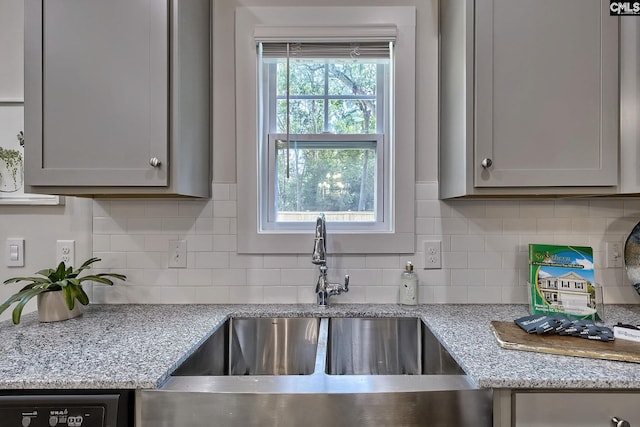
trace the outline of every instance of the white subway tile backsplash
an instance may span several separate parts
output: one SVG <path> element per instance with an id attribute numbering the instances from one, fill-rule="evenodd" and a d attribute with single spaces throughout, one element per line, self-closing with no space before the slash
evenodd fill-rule
<path id="1" fill-rule="evenodd" d="M 227 269 L 230 267 L 229 256 L 229 252 L 198 252 L 194 254 L 195 256 L 195 268 L 202 268 L 209 269 L 213 268 L 218 269 Z"/>
<path id="2" fill-rule="evenodd" d="M 211 286 L 213 283 L 213 274 L 211 269 L 192 269 L 189 268 L 185 269 L 178 269 L 178 286 Z"/>
<path id="3" fill-rule="evenodd" d="M 198 234 L 186 236 L 187 246 L 187 250 L 190 252 L 209 252 L 213 250 L 213 239 L 211 235 L 205 234 L 202 235 Z"/>
<path id="4" fill-rule="evenodd" d="M 502 257 L 500 253 L 494 252 L 470 252 L 468 259 L 468 268 L 473 269 L 497 269 L 502 267 Z"/>
<path id="5" fill-rule="evenodd" d="M 470 287 L 475 286 L 484 286 L 485 284 L 484 270 L 480 269 L 460 269 L 456 270 L 451 270 L 451 286 L 468 286 Z"/>
<path id="6" fill-rule="evenodd" d="M 473 302 L 468 299 L 468 291 L 467 287 L 440 286 L 432 287 L 433 293 L 433 303 L 439 303 L 456 304 L 458 303 L 463 304 Z"/>
<path id="7" fill-rule="evenodd" d="M 451 235 L 459 234 L 464 235 L 469 234 L 469 220 L 465 218 L 461 218 L 442 218 L 436 221 L 436 234 Z"/>
<path id="8" fill-rule="evenodd" d="M 247 272 L 247 284 L 251 286 L 269 286 L 270 288 L 281 284 L 281 269 L 248 269 Z"/>
<path id="9" fill-rule="evenodd" d="M 486 205 L 485 212 L 485 216 L 488 218 L 511 218 L 520 216 L 520 206 L 518 202 L 514 201 L 494 201 Z"/>
<path id="10" fill-rule="evenodd" d="M 163 233 L 172 234 L 190 234 L 196 232 L 196 218 L 183 218 L 177 217 L 175 218 L 162 218 L 161 225 Z"/>
<path id="11" fill-rule="evenodd" d="M 504 234 L 510 234 L 514 235 L 523 234 L 532 234 L 536 233 L 537 229 L 537 220 L 534 218 L 504 218 L 502 221 L 503 230 Z"/>
<path id="12" fill-rule="evenodd" d="M 231 218 L 213 218 L 211 225 L 211 230 L 213 234 L 221 234 L 225 235 L 227 234 L 231 234 Z"/>
<path id="13" fill-rule="evenodd" d="M 121 234 L 127 231 L 126 229 L 126 225 L 124 226 L 113 218 L 107 217 L 93 217 L 93 233 L 98 235 L 111 234 Z"/>
<path id="14" fill-rule="evenodd" d="M 199 218 L 209 218 L 213 217 L 213 203 L 210 201 L 179 201 L 178 208 L 178 216 L 182 217 Z"/>
<path id="15" fill-rule="evenodd" d="M 451 209 L 451 216 L 461 218 L 484 218 L 486 215 L 486 202 L 477 200 L 459 200 L 461 201 L 446 202 L 442 202 L 449 205 Z"/>
<path id="16" fill-rule="evenodd" d="M 502 287 L 490 286 L 484 287 L 469 287 L 467 297 L 469 301 L 474 301 L 474 303 L 483 304 L 490 303 L 502 300 Z"/>
<path id="17" fill-rule="evenodd" d="M 145 236 L 141 235 L 133 235 L 124 234 L 120 235 L 110 235 L 110 249 L 115 252 L 125 252 L 140 251 L 145 250 Z"/>
<path id="18" fill-rule="evenodd" d="M 237 241 L 235 235 L 213 235 L 213 251 L 222 251 L 235 252 L 237 247 Z"/>
<path id="19" fill-rule="evenodd" d="M 221 200 L 219 201 L 215 201 L 213 207 L 213 211 L 214 217 L 219 218 L 235 218 L 237 215 L 237 201 L 229 201 Z"/>
<path id="20" fill-rule="evenodd" d="M 299 303 L 298 298 L 297 286 L 270 286 L 263 289 L 263 300 L 262 302 L 270 304 L 292 304 Z"/>
<path id="21" fill-rule="evenodd" d="M 348 255 L 328 253 L 329 281 L 342 283 L 344 274 L 350 274 L 350 292 L 333 298 L 332 303 L 396 303 L 400 275 L 406 261 L 411 259 L 419 278 L 419 302 L 424 303 L 527 303 L 528 247 L 530 243 L 567 244 L 593 247 L 597 281 L 604 285 L 605 301 L 640 303 L 640 298 L 628 283 L 623 268 L 604 268 L 604 241 L 623 241 L 640 218 L 640 199 L 605 199 L 437 200 L 437 182 L 418 182 L 416 186 L 416 252 L 412 254 Z M 93 201 L 93 254 L 103 259 L 100 271 L 121 271 L 130 279 L 113 287 L 94 286 L 92 301 L 111 303 L 315 303 L 314 289 L 319 269 L 310 262 L 310 253 L 291 255 L 246 255 L 237 253 L 237 185 L 230 183 L 213 183 L 211 200 L 100 199 Z M 424 240 L 440 240 L 442 244 L 442 269 L 423 270 L 423 244 Z M 185 239 L 187 243 L 187 268 L 168 268 L 168 240 Z"/>
<path id="22" fill-rule="evenodd" d="M 555 202 L 555 207 L 554 216 L 560 218 L 568 218 L 585 217 L 589 216 L 589 200 L 563 199 Z"/>
<path id="23" fill-rule="evenodd" d="M 446 269 L 464 269 L 468 268 L 468 260 L 470 253 L 461 251 L 457 252 L 450 251 L 448 252 L 443 252 L 442 257 L 442 267 Z"/>
<path id="24" fill-rule="evenodd" d="M 431 182 L 423 181 L 416 183 L 415 190 L 416 200 L 438 200 L 438 182 Z"/>
<path id="25" fill-rule="evenodd" d="M 106 234 L 94 234 L 93 237 L 93 252 L 105 252 L 110 250 L 110 235 Z"/>
<path id="26" fill-rule="evenodd" d="M 139 283 L 151 286 L 178 286 L 178 269 L 143 269 L 143 281 Z"/>
<path id="27" fill-rule="evenodd" d="M 164 232 L 162 229 L 162 218 L 149 218 L 129 217 L 126 221 L 126 232 L 130 234 L 163 234 Z"/>
<path id="28" fill-rule="evenodd" d="M 115 217 L 145 217 L 145 202 L 136 200 L 110 200 L 110 216 Z"/>
<path id="29" fill-rule="evenodd" d="M 624 210 L 624 205 L 623 200 L 611 199 L 595 199 L 589 201 L 589 208 L 588 213 L 590 217 L 613 218 L 622 217 Z"/>
<path id="30" fill-rule="evenodd" d="M 214 287 L 199 287 L 195 288 L 195 301 L 200 304 L 225 304 L 230 302 L 229 286 L 218 286 Z"/>
<path id="31" fill-rule="evenodd" d="M 387 268 L 396 269 L 404 266 L 406 262 L 404 259 L 406 257 L 402 257 L 402 263 L 400 260 L 400 256 L 396 255 L 366 255 L 365 267 L 369 269 L 374 269 Z"/>
<path id="32" fill-rule="evenodd" d="M 179 216 L 179 202 L 174 200 L 145 200 L 144 203 L 144 217 L 153 217 L 166 218 L 175 217 Z"/>
<path id="33" fill-rule="evenodd" d="M 571 230 L 571 226 L 572 218 L 543 218 L 537 220 L 537 228 L 538 232 L 547 234 L 551 234 L 562 233 L 566 230 Z"/>
<path id="34" fill-rule="evenodd" d="M 478 252 L 483 252 L 485 249 L 485 237 L 476 235 L 455 235 L 451 237 L 451 245 L 450 250 L 453 251 Z"/>
<path id="35" fill-rule="evenodd" d="M 234 200 L 230 198 L 230 185 L 225 183 L 221 184 L 215 184 L 215 182 L 212 186 L 212 200 L 217 201 L 223 201 Z"/>
<path id="36" fill-rule="evenodd" d="M 125 252 L 125 255 L 127 268 L 149 268 L 153 269 L 164 268 L 168 267 L 168 254 L 165 252 Z"/>
<path id="37" fill-rule="evenodd" d="M 240 303 L 250 304 L 254 304 L 264 303 L 264 288 L 261 286 L 229 286 L 229 303 L 237 304 Z"/>
<path id="38" fill-rule="evenodd" d="M 468 234 L 494 234 L 503 232 L 503 222 L 510 219 L 492 218 L 470 218 L 468 221 Z"/>
<path id="39" fill-rule="evenodd" d="M 607 228 L 607 218 L 571 218 L 571 233 L 578 233 L 583 234 L 600 233 Z"/>
<path id="40" fill-rule="evenodd" d="M 243 269 L 212 269 L 212 284 L 215 286 L 243 286 L 247 284 L 247 270 Z"/>
<path id="41" fill-rule="evenodd" d="M 490 252 L 517 251 L 519 246 L 519 239 L 517 236 L 507 235 L 490 235 L 485 238 L 486 244 L 485 251 Z"/>
<path id="42" fill-rule="evenodd" d="M 423 218 L 417 217 L 415 221 L 415 231 L 417 235 L 430 234 L 435 234 L 435 218 Z"/>

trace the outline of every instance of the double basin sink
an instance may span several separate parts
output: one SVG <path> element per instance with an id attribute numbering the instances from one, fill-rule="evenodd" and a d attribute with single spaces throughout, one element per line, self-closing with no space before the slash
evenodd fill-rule
<path id="1" fill-rule="evenodd" d="M 321 426 L 332 425 L 359 426 L 420 426 L 424 425 L 491 426 L 491 391 L 476 388 L 458 364 L 421 319 L 408 317 L 388 318 L 311 318 L 233 318 L 228 320 L 183 363 L 175 370 L 164 386 L 157 390 L 143 391 L 141 397 L 140 426 L 168 426 L 179 425 L 202 426 L 216 425 L 231 426 Z"/>

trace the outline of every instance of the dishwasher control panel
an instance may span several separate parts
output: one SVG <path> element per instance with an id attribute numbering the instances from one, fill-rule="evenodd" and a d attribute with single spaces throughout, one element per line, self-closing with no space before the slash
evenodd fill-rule
<path id="1" fill-rule="evenodd" d="M 0 425 L 14 427 L 117 427 L 117 415 L 118 395 L 26 395 L 24 396 L 0 396 Z"/>

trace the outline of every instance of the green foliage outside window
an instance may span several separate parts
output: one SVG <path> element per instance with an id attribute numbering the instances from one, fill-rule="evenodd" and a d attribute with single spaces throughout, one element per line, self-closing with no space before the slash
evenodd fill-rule
<path id="1" fill-rule="evenodd" d="M 381 66 L 374 62 L 350 62 L 342 60 L 292 60 L 290 64 L 289 87 L 289 132 L 292 136 L 289 146 L 289 163 L 290 177 L 286 178 L 286 144 L 277 143 L 276 200 L 277 211 L 314 212 L 375 211 L 376 177 L 376 151 L 374 143 L 367 146 L 355 146 L 348 142 L 329 145 L 325 143 L 316 148 L 308 144 L 295 144 L 295 134 L 371 134 L 380 132 L 377 121 L 377 81 Z M 286 133 L 286 65 L 284 61 L 277 61 L 276 133 Z"/>

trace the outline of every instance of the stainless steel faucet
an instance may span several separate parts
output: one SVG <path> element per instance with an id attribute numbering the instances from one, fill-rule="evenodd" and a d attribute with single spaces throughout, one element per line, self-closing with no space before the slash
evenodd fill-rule
<path id="1" fill-rule="evenodd" d="M 320 213 L 317 218 L 315 228 L 314 247 L 312 257 L 312 263 L 319 266 L 320 272 L 316 286 L 315 292 L 317 296 L 317 304 L 320 306 L 328 306 L 329 297 L 333 295 L 337 295 L 348 292 L 349 275 L 345 275 L 344 285 L 339 283 L 330 283 L 327 278 L 328 267 L 326 265 L 326 222 L 324 213 Z"/>

